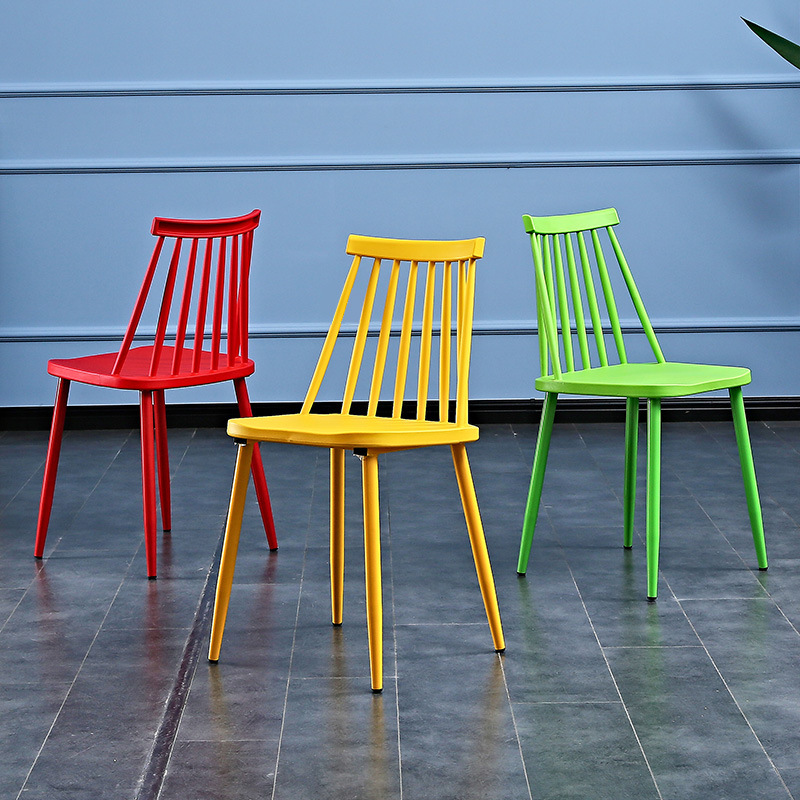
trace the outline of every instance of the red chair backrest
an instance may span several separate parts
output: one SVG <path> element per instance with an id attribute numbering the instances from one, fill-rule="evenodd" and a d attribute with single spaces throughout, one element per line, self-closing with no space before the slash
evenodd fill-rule
<path id="1" fill-rule="evenodd" d="M 157 272 L 165 272 L 164 287 L 156 323 L 149 375 L 165 374 L 166 364 L 161 363 L 167 353 L 171 360 L 166 374 L 175 375 L 199 372 L 202 353 L 210 353 L 211 369 L 234 365 L 248 358 L 248 334 L 249 278 L 254 229 L 259 225 L 260 211 L 255 210 L 241 217 L 213 220 L 184 220 L 155 218 L 150 232 L 158 238 L 128 326 L 111 374 L 121 372 L 138 330 Z M 166 338 L 174 340 L 174 346 L 165 351 Z M 183 283 L 179 294 L 175 287 Z M 223 337 L 228 342 L 222 350 Z"/>

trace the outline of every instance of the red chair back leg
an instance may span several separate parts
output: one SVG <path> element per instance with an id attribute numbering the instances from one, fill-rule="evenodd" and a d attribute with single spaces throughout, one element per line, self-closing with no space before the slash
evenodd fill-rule
<path id="1" fill-rule="evenodd" d="M 156 445 L 156 452 L 159 495 L 161 512 L 162 528 L 165 533 L 171 531 L 171 501 L 168 444 L 164 390 L 153 392 Z"/>
<path id="2" fill-rule="evenodd" d="M 270 499 L 261 456 L 258 444 L 256 444 L 253 455 L 251 469 L 255 489 L 270 550 L 278 550 L 278 545 Z M 252 417 L 252 410 L 244 378 L 234 380 L 234 383 L 240 415 L 244 417 Z"/>

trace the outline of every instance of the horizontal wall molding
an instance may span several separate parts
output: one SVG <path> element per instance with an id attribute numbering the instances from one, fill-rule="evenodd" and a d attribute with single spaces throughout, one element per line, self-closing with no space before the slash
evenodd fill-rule
<path id="1" fill-rule="evenodd" d="M 660 335 L 679 334 L 716 334 L 793 333 L 800 332 L 800 318 L 778 319 L 763 318 L 742 320 L 677 320 L 653 321 L 655 332 Z M 120 342 L 124 334 L 124 328 L 88 328 L 79 332 L 73 329 L 58 329 L 0 328 L 0 344 L 44 343 Z M 268 339 L 323 339 L 329 329 L 321 325 L 251 325 L 249 336 L 251 340 Z M 473 325 L 474 336 L 524 336 L 537 335 L 536 323 L 531 320 L 507 321 L 478 321 Z M 627 335 L 644 335 L 638 323 L 622 323 L 622 332 Z M 343 326 L 340 334 L 347 337 L 355 337 L 355 326 Z M 152 336 L 142 335 L 136 337 L 136 341 L 146 342 L 152 340 Z M 375 329 L 369 336 L 377 336 L 379 330 Z M 606 334 L 612 332 L 610 327 L 604 327 Z M 400 335 L 398 329 L 392 335 Z"/>
<path id="2" fill-rule="evenodd" d="M 123 161 L 82 160 L 78 161 L 30 161 L 26 162 L 0 161 L 0 175 L 11 176 L 44 175 L 150 174 L 288 172 L 496 169 L 646 167 L 781 165 L 800 164 L 800 150 L 774 152 L 762 151 L 701 153 L 697 152 L 673 153 L 612 154 L 595 156 L 584 154 L 527 154 L 478 158 L 427 156 L 402 161 L 358 158 L 285 161 L 264 159 L 244 162 L 236 160 L 220 161 L 165 161 L 161 160 Z"/>
<path id="3" fill-rule="evenodd" d="M 504 83 L 455 83 L 443 82 L 363 84 L 343 81 L 295 82 L 264 82 L 168 83 L 0 84 L 0 99 L 141 97 L 313 95 L 412 94 L 586 92 L 722 91 L 731 90 L 800 89 L 800 81 L 765 77 L 724 76 L 708 76 L 690 81 L 668 77 L 644 77 L 638 80 L 611 79 L 599 81 L 586 78 L 569 81 L 523 81 Z"/>

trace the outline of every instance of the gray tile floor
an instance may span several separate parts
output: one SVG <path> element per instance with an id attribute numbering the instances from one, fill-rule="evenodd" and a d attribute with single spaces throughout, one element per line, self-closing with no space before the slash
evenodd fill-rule
<path id="1" fill-rule="evenodd" d="M 467 798 L 637 798 L 800 798 L 800 423 L 753 423 L 751 431 L 763 502 L 771 568 L 757 572 L 731 425 L 682 423 L 664 425 L 662 547 L 659 601 L 646 603 L 642 505 L 634 550 L 621 549 L 622 426 L 611 424 L 556 424 L 540 522 L 526 579 L 515 575 L 518 536 L 535 438 L 534 426 L 483 426 L 481 440 L 469 450 L 495 574 L 507 642 L 506 655 L 494 655 L 475 577 L 448 450 L 413 451 L 381 457 L 386 688 L 382 696 L 369 691 L 364 605 L 358 461 L 348 458 L 348 540 L 344 627 L 329 626 L 326 452 L 269 445 L 264 450 L 281 549 L 269 554 L 253 496 L 249 501 L 221 661 L 214 667 L 206 661 L 210 601 L 235 451 L 220 430 L 172 430 L 174 530 L 160 539 L 158 581 L 146 580 L 141 528 L 138 432 L 69 432 L 65 439 L 51 528 L 43 563 L 31 557 L 46 434 L 3 432 L 0 446 L 0 797 L 33 799 L 358 798 L 458 799 Z"/>

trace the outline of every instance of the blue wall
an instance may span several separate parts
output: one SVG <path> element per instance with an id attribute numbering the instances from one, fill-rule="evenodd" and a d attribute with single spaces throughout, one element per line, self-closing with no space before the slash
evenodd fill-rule
<path id="1" fill-rule="evenodd" d="M 800 395 L 800 284 L 797 253 L 800 242 L 800 76 L 748 31 L 738 13 L 800 41 L 800 20 L 790 0 L 677 0 L 664 4 L 565 0 L 561 3 L 343 0 L 339 2 L 153 2 L 129 3 L 5 0 L 0 45 L 0 406 L 50 405 L 56 383 L 45 371 L 46 359 L 110 350 L 121 335 L 151 247 L 149 226 L 153 216 L 214 217 L 264 210 L 256 241 L 252 299 L 252 353 L 260 366 L 250 385 L 254 401 L 301 399 L 347 266 L 344 248 L 347 233 L 436 238 L 487 236 L 477 306 L 472 397 L 529 398 L 536 367 L 533 281 L 521 214 L 563 213 L 615 205 L 623 222 L 618 230 L 668 358 L 750 365 L 755 373 L 749 396 Z M 136 396 L 75 386 L 74 403 L 134 402 Z M 232 400 L 230 386 L 172 394 L 172 401 Z"/>

